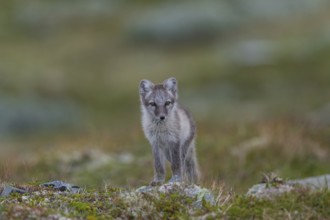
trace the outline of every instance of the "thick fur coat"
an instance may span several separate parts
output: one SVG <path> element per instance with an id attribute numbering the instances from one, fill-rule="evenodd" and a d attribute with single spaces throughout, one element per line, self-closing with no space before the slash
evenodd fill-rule
<path id="1" fill-rule="evenodd" d="M 142 127 L 145 135 L 151 145 L 154 159 L 154 168 L 155 174 L 151 185 L 160 184 L 165 181 L 165 158 L 171 163 L 172 177 L 169 182 L 181 181 L 186 180 L 191 183 L 197 182 L 199 176 L 195 148 L 195 141 L 196 127 L 191 115 L 187 110 L 181 107 L 178 103 L 178 89 L 177 80 L 173 77 L 166 80 L 161 84 L 155 84 L 148 80 L 142 80 L 139 87 L 142 116 Z"/>

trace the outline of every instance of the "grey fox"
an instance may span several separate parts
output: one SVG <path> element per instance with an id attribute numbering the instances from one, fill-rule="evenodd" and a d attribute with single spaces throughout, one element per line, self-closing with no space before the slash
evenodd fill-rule
<path id="1" fill-rule="evenodd" d="M 142 80 L 139 86 L 142 116 L 142 125 L 144 133 L 151 145 L 154 159 L 154 177 L 150 185 L 158 185 L 164 182 L 165 178 L 165 158 L 171 163 L 172 177 L 169 182 L 183 181 L 185 178 L 191 183 L 197 183 L 199 175 L 195 149 L 195 139 L 196 127 L 191 115 L 187 110 L 181 107 L 178 103 L 178 85 L 176 79 L 173 77 L 166 80 L 161 84 L 155 84 L 148 80 Z"/>

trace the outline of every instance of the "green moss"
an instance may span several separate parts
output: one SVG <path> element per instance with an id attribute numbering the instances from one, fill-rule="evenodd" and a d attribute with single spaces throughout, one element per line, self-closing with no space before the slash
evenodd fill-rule
<path id="1" fill-rule="evenodd" d="M 163 217 L 166 219 L 172 218 L 173 216 L 182 215 L 184 216 L 186 214 L 187 206 L 188 208 L 190 204 L 191 206 L 192 201 L 191 199 L 183 196 L 178 193 L 173 193 L 169 194 L 161 193 L 159 196 L 159 198 L 154 200 L 154 204 L 157 212 L 161 212 L 163 213 Z"/>
<path id="2" fill-rule="evenodd" d="M 90 216 L 96 215 L 95 214 L 96 212 L 94 207 L 92 207 L 90 203 L 75 201 L 73 201 L 68 204 L 68 205 L 72 207 L 72 208 L 78 213 L 73 215 L 75 215 Z"/>

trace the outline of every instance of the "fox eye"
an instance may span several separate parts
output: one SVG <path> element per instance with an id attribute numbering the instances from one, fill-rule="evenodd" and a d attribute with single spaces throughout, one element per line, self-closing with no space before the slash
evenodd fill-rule
<path id="1" fill-rule="evenodd" d="M 156 105 L 156 103 L 154 102 L 149 102 L 149 106 L 155 107 Z"/>
<path id="2" fill-rule="evenodd" d="M 165 104 L 165 106 L 169 106 L 171 103 L 171 101 L 166 101 Z"/>

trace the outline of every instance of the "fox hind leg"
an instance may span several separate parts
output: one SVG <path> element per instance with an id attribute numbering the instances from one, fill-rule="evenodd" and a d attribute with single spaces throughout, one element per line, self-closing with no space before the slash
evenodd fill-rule
<path id="1" fill-rule="evenodd" d="M 186 151 L 183 155 L 184 161 L 184 174 L 187 179 L 189 183 L 197 183 L 199 179 L 199 172 L 197 160 L 196 156 L 195 147 L 194 141 L 187 147 L 186 145 Z M 183 150 L 185 149 L 184 147 Z"/>

